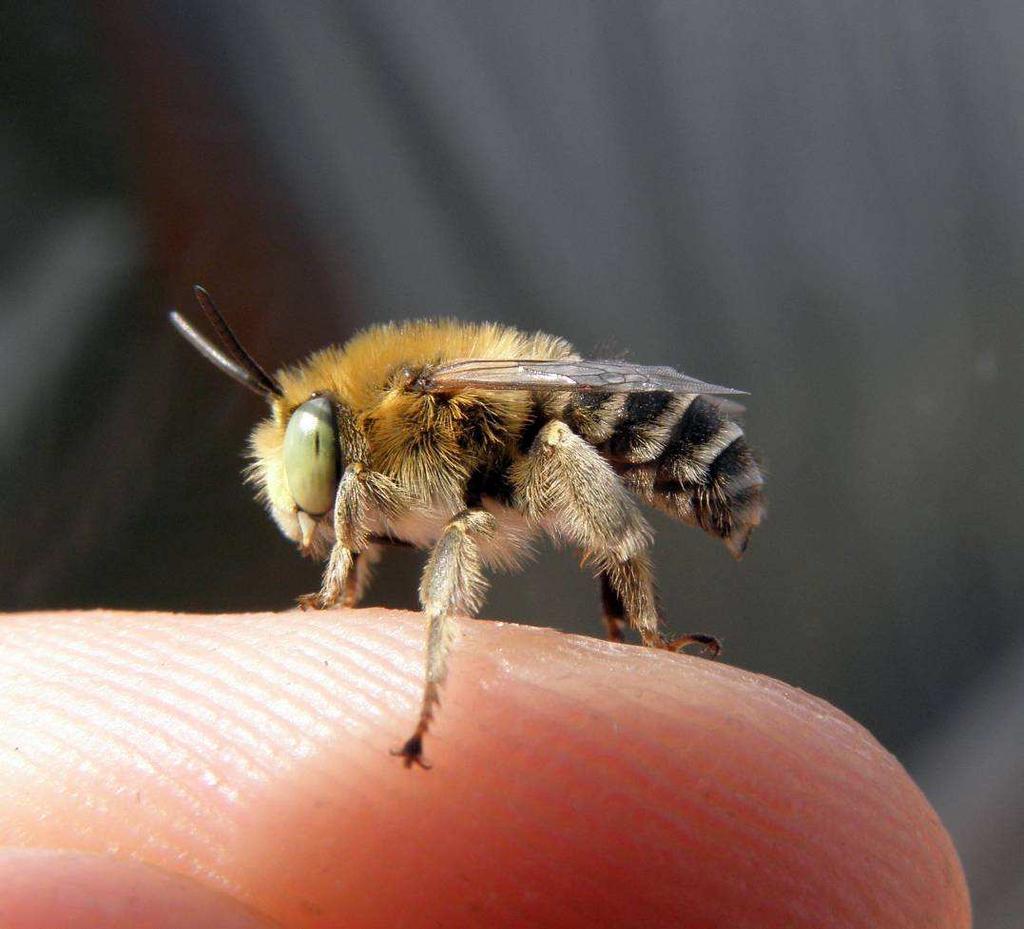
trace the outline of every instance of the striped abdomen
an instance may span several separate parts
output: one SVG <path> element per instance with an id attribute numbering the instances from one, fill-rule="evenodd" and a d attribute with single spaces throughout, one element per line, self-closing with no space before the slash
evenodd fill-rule
<path id="1" fill-rule="evenodd" d="M 702 395 L 680 395 L 661 391 L 626 394 L 590 390 L 570 395 L 563 416 L 570 428 L 593 445 L 606 457 L 629 487 L 649 503 L 720 538 L 737 557 L 745 550 L 750 534 L 763 515 L 763 477 L 755 455 L 744 438 L 742 428 L 728 416 L 728 403 Z"/>

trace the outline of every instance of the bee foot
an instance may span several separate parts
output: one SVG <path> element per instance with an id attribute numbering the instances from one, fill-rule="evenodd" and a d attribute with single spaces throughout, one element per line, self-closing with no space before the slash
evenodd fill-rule
<path id="1" fill-rule="evenodd" d="M 678 652 L 692 645 L 702 646 L 699 654 L 706 655 L 711 659 L 717 658 L 721 651 L 721 642 L 715 637 L 707 634 L 691 633 L 670 640 L 662 638 L 660 647 L 673 652 Z"/>
<path id="2" fill-rule="evenodd" d="M 334 605 L 326 599 L 320 591 L 302 595 L 298 597 L 297 602 L 300 609 L 304 610 L 316 610 L 318 611 L 327 609 Z"/>
<path id="3" fill-rule="evenodd" d="M 422 736 L 416 735 L 407 740 L 401 749 L 395 749 L 391 750 L 391 755 L 403 758 L 403 764 L 407 769 L 411 767 L 415 764 L 427 771 L 432 767 L 430 763 L 425 760 L 422 755 Z"/>

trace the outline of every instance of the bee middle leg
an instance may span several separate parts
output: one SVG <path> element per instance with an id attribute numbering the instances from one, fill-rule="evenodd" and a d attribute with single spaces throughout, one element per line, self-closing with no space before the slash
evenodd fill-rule
<path id="1" fill-rule="evenodd" d="M 414 764 L 428 767 L 422 756 L 423 743 L 440 701 L 440 689 L 447 677 L 447 660 L 454 632 L 453 618 L 456 613 L 476 613 L 486 589 L 486 580 L 482 572 L 477 540 L 491 536 L 496 528 L 496 517 L 481 508 L 469 508 L 457 514 L 449 521 L 433 549 L 423 573 L 419 592 L 421 604 L 428 621 L 425 683 L 417 725 L 413 733 L 395 754 L 402 757 L 407 768 Z"/>

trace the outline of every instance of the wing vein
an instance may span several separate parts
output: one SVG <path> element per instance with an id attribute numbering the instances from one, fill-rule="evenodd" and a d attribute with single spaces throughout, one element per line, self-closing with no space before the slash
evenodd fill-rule
<path id="1" fill-rule="evenodd" d="M 613 360 L 563 359 L 460 359 L 434 368 L 420 381 L 428 392 L 442 392 L 470 388 L 494 390 L 602 390 L 614 392 L 637 392 L 666 391 L 681 394 L 736 395 L 745 391 L 713 384 L 686 375 L 669 366 L 649 366 Z"/>

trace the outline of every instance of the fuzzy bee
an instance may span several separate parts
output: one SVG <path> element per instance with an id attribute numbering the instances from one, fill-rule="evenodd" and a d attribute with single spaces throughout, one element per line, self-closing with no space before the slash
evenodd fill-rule
<path id="1" fill-rule="evenodd" d="M 575 546 L 596 568 L 608 638 L 621 641 L 626 624 L 637 631 L 645 645 L 674 650 L 697 643 L 717 653 L 717 640 L 704 634 L 665 637 L 648 553 L 652 533 L 634 497 L 719 538 L 739 558 L 763 515 L 762 472 L 732 413 L 738 408 L 720 396 L 741 392 L 705 383 L 668 368 L 581 359 L 565 340 L 541 333 L 527 334 L 502 325 L 441 320 L 382 325 L 365 330 L 340 347 L 324 348 L 299 365 L 268 375 L 242 347 L 203 288 L 195 286 L 197 300 L 224 347 L 217 348 L 174 311 L 173 325 L 208 361 L 269 401 L 270 415 L 251 432 L 249 477 L 278 527 L 305 555 L 327 559 L 320 590 L 299 598 L 303 608 L 355 607 L 366 587 L 369 570 L 387 545 L 401 545 L 430 550 L 418 593 L 427 621 L 425 685 L 416 728 L 399 751 L 406 765 L 423 764 L 423 743 L 439 703 L 456 616 L 477 611 L 486 588 L 484 567 L 516 568 L 539 532 Z"/>

